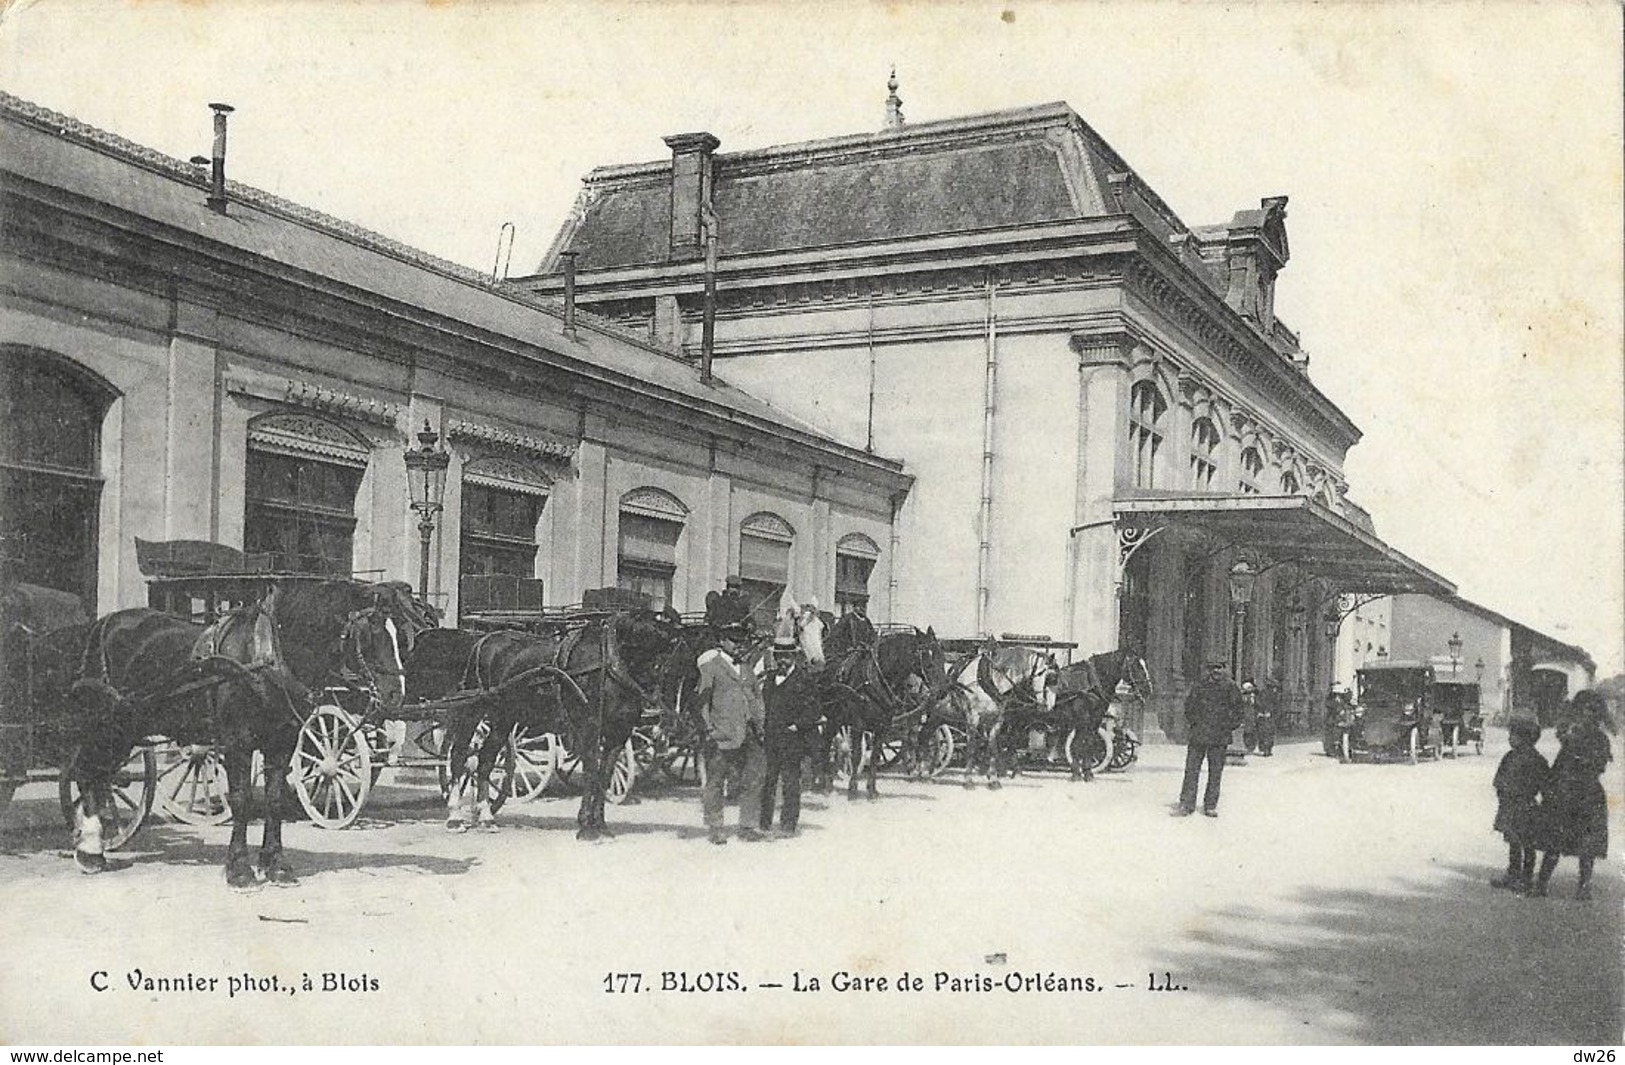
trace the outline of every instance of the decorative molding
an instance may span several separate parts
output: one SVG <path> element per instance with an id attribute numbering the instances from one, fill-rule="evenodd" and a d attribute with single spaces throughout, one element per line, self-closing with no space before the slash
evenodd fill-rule
<path id="1" fill-rule="evenodd" d="M 620 510 L 671 521 L 685 522 L 689 514 L 689 509 L 673 495 L 661 489 L 650 487 L 643 487 L 626 492 L 619 501 Z"/>
<path id="2" fill-rule="evenodd" d="M 543 472 L 533 465 L 516 459 L 499 456 L 484 456 L 468 460 L 462 467 L 463 481 L 471 483 L 534 495 L 547 496 L 552 489 L 552 480 Z"/>
<path id="3" fill-rule="evenodd" d="M 286 385 L 282 401 L 289 404 L 339 416 L 398 429 L 401 408 L 395 404 L 373 399 L 367 399 L 303 381 L 289 379 Z"/>
<path id="4" fill-rule="evenodd" d="M 838 541 L 836 547 L 837 554 L 842 554 L 871 559 L 878 559 L 880 555 L 880 550 L 877 544 L 867 535 L 860 533 L 850 533 L 841 537 Z"/>
<path id="5" fill-rule="evenodd" d="M 500 449 L 558 463 L 569 463 L 574 457 L 579 444 L 526 435 L 480 423 L 459 420 L 451 423 L 447 430 L 447 439 L 455 443 L 471 443 L 491 449 Z"/>
<path id="6" fill-rule="evenodd" d="M 270 412 L 251 420 L 248 429 L 248 442 L 250 447 L 260 450 L 303 457 L 313 456 L 351 466 L 365 468 L 372 452 L 369 444 L 344 427 L 320 417 L 301 413 Z"/>
<path id="7" fill-rule="evenodd" d="M 744 519 L 740 525 L 741 533 L 791 544 L 795 538 L 795 530 L 784 518 L 769 512 L 758 512 Z"/>

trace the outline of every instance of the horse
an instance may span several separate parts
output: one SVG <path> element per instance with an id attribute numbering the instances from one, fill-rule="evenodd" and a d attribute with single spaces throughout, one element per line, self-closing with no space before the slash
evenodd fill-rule
<path id="1" fill-rule="evenodd" d="M 963 655 L 947 670 L 949 688 L 934 706 L 932 716 L 939 719 L 951 716 L 963 724 L 966 738 L 963 785 L 967 790 L 975 787 L 974 773 L 982 766 L 989 789 L 999 789 L 1006 768 L 1001 737 L 1005 716 L 1005 707 L 989 655 L 979 649 Z M 943 707 L 953 707 L 952 716 L 943 712 Z"/>
<path id="2" fill-rule="evenodd" d="M 851 646 L 838 659 L 833 656 L 820 676 L 819 695 L 827 723 L 826 742 L 844 732 L 851 746 L 852 770 L 848 779 L 848 799 L 857 798 L 859 775 L 864 777 L 867 798 L 878 798 L 876 775 L 879 748 L 901 732 L 905 758 L 917 772 L 920 765 L 920 737 L 924 732 L 920 711 L 941 698 L 947 687 L 945 656 L 933 629 L 910 628 L 880 634 L 874 643 Z M 841 648 L 839 637 L 830 643 Z"/>
<path id="3" fill-rule="evenodd" d="M 1144 701 L 1154 693 L 1148 668 L 1137 651 L 1125 648 L 1093 655 L 1081 661 L 1054 671 L 1047 679 L 1051 707 L 1072 724 L 1072 741 L 1068 745 L 1068 758 L 1075 779 L 1092 780 L 1095 767 L 1120 768 L 1132 761 L 1139 739 L 1125 729 L 1113 710 L 1120 685 L 1126 681 L 1136 698 Z"/>
<path id="4" fill-rule="evenodd" d="M 368 688 L 388 713 L 400 705 L 404 690 L 396 617 L 409 628 L 420 620 L 404 584 L 368 585 L 345 578 L 305 579 L 272 578 L 262 599 L 224 616 L 208 628 L 147 608 L 123 610 L 101 618 L 89 628 L 70 695 L 76 749 L 63 774 L 79 786 L 81 798 L 75 809 L 75 861 L 84 873 L 106 872 L 101 812 L 110 804 L 112 775 L 142 738 L 160 734 L 181 743 L 211 743 L 221 749 L 234 821 L 224 874 L 229 886 L 242 890 L 258 883 L 247 842 L 252 756 L 257 749 L 264 757 L 265 805 L 259 869 L 266 882 L 291 885 L 298 879 L 283 853 L 280 818 L 291 758 L 309 709 L 329 684 Z"/>
<path id="5" fill-rule="evenodd" d="M 408 664 L 408 681 L 428 678 L 424 693 L 429 699 L 466 691 L 474 695 L 469 711 L 453 715 L 448 722 L 447 748 L 454 774 L 448 806 L 448 830 L 466 830 L 471 806 L 475 822 L 486 829 L 494 825 L 489 781 L 498 753 L 515 726 L 523 725 L 535 732 L 556 732 L 582 763 L 583 794 L 577 816 L 577 838 L 588 842 L 612 836 L 605 821 L 605 794 L 614 760 L 649 706 L 658 705 L 667 663 L 679 638 L 678 627 L 667 615 L 640 610 L 593 618 L 540 634 L 513 631 L 426 637 Z M 453 692 L 444 663 L 460 658 L 464 665 Z M 487 739 L 474 751 L 474 736 L 483 722 Z M 439 690 L 432 686 L 438 666 Z"/>

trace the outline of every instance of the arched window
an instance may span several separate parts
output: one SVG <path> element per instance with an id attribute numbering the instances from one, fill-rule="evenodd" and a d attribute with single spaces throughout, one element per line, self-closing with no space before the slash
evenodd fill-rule
<path id="1" fill-rule="evenodd" d="M 688 508 L 673 496 L 657 488 L 639 488 L 625 494 L 620 501 L 619 518 L 618 587 L 650 597 L 656 609 L 671 607 L 677 567 L 677 547 L 688 516 Z"/>
<path id="2" fill-rule="evenodd" d="M 90 615 L 96 611 L 99 500 L 101 488 L 99 443 L 101 423 L 116 393 L 94 375 L 55 355 L 16 347 L 0 347 L 0 578 L 45 586 L 78 595 Z"/>
<path id="3" fill-rule="evenodd" d="M 307 413 L 268 412 L 249 423 L 245 476 L 244 552 L 265 556 L 272 569 L 283 572 L 348 574 L 352 571 L 356 497 L 370 454 L 370 444 L 342 426 Z"/>
<path id="4" fill-rule="evenodd" d="M 541 582 L 536 579 L 537 527 L 551 486 L 547 477 L 525 462 L 503 457 L 481 457 L 469 461 L 462 468 L 459 569 L 459 608 L 464 611 L 499 609 L 541 609 Z"/>
<path id="5" fill-rule="evenodd" d="M 1289 470 L 1283 472 L 1280 483 L 1281 493 L 1289 495 L 1295 495 L 1299 493 L 1301 489 L 1301 485 L 1297 477 L 1293 471 Z"/>
<path id="6" fill-rule="evenodd" d="M 843 615 L 861 607 L 866 614 L 869 598 L 868 580 L 879 557 L 879 547 L 868 537 L 854 532 L 841 538 L 836 548 L 836 606 L 838 614 Z"/>
<path id="7" fill-rule="evenodd" d="M 1136 487 L 1147 488 L 1155 487 L 1155 472 L 1156 462 L 1163 440 L 1162 420 L 1167 410 L 1167 403 L 1154 382 L 1147 380 L 1136 383 L 1131 390 L 1130 399 L 1129 441 L 1133 459 L 1134 483 Z"/>
<path id="8" fill-rule="evenodd" d="M 1200 417 L 1193 422 L 1192 429 L 1190 468 L 1193 488 L 1199 491 L 1212 491 L 1217 472 L 1217 450 L 1221 440 L 1218 428 L 1210 418 Z"/>
<path id="9" fill-rule="evenodd" d="M 1265 464 L 1261 453 L 1256 446 L 1248 445 L 1241 453 L 1242 473 L 1239 484 L 1239 491 L 1244 494 L 1259 494 L 1261 490 L 1258 483 L 1258 479 L 1264 470 Z"/>
<path id="10" fill-rule="evenodd" d="M 791 551 L 795 536 L 794 530 L 783 518 L 768 512 L 760 512 L 744 519 L 740 529 L 739 575 L 742 579 L 745 598 L 751 608 L 753 621 L 759 629 L 771 629 L 775 621 L 781 597 L 790 580 Z"/>

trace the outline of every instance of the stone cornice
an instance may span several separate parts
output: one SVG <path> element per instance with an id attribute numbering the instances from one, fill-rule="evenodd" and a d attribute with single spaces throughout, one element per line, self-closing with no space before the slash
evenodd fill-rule
<path id="1" fill-rule="evenodd" d="M 455 420 L 447 428 L 447 438 L 454 443 L 472 442 L 487 448 L 507 451 L 556 463 L 569 463 L 575 455 L 578 443 L 548 439 L 524 434 L 469 420 Z"/>

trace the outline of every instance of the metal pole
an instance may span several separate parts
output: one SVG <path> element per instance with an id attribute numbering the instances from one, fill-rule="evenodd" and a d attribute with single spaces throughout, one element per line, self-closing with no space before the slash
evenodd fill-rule
<path id="1" fill-rule="evenodd" d="M 420 514 L 419 530 L 421 542 L 419 584 L 419 595 L 427 599 L 429 592 L 430 551 L 434 525 L 433 514 L 425 509 Z"/>

